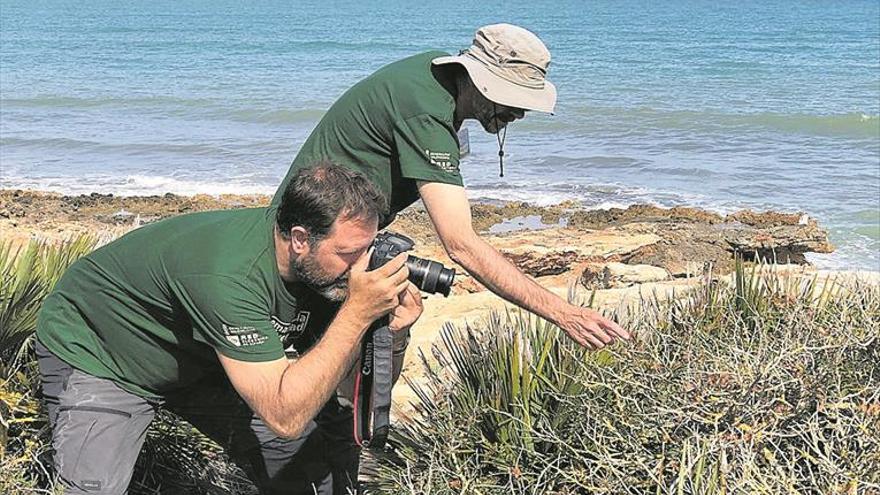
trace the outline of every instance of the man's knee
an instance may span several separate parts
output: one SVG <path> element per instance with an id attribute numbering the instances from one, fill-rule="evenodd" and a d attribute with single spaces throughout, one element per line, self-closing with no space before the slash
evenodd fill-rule
<path id="1" fill-rule="evenodd" d="M 66 366 L 56 357 L 40 352 L 39 358 L 47 407 L 51 407 L 50 424 L 52 431 L 53 465 L 66 493 L 74 494 L 125 493 L 131 478 L 133 468 L 154 413 L 153 407 L 144 399 L 122 389 L 111 381 L 95 377 Z"/>

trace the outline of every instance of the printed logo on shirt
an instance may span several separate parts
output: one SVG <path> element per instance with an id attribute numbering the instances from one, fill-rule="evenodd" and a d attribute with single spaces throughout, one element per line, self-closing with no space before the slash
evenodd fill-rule
<path id="1" fill-rule="evenodd" d="M 274 316 L 271 317 L 271 322 L 274 328 L 281 338 L 283 339 L 289 336 L 297 336 L 303 333 L 308 323 L 311 312 L 309 311 L 299 311 L 298 313 L 292 322 L 285 322 Z"/>
<path id="2" fill-rule="evenodd" d="M 225 336 L 228 341 L 237 347 L 243 347 L 259 345 L 265 343 L 269 338 L 260 332 L 254 327 L 246 326 L 236 327 L 222 324 L 222 329 Z"/>
<path id="3" fill-rule="evenodd" d="M 438 167 L 447 172 L 458 172 L 458 164 L 453 162 L 452 154 L 448 152 L 435 152 L 425 149 L 425 154 L 430 164 Z"/>
<path id="4" fill-rule="evenodd" d="M 295 339 L 302 335 L 307 326 L 311 313 L 310 311 L 299 311 L 292 322 L 285 322 L 274 316 L 271 317 L 272 324 L 285 348 L 285 352 L 294 352 Z"/>

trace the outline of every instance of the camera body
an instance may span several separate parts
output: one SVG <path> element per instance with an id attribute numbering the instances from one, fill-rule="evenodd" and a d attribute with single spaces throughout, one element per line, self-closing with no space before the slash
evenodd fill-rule
<path id="1" fill-rule="evenodd" d="M 438 262 L 409 255 L 406 262 L 409 272 L 409 280 L 423 291 L 430 293 L 441 293 L 445 296 L 448 296 L 454 280 L 455 270 L 444 266 Z M 373 243 L 374 249 L 369 264 L 369 269 L 373 270 L 380 267 L 401 253 L 411 250 L 414 246 L 414 242 L 409 238 L 403 235 L 386 231 L 378 234 Z"/>
<path id="2" fill-rule="evenodd" d="M 403 235 L 391 232 L 380 232 L 374 240 L 372 245 L 374 249 L 369 264 L 369 270 L 373 270 L 380 267 L 401 253 L 412 250 L 415 244 L 411 239 Z"/>

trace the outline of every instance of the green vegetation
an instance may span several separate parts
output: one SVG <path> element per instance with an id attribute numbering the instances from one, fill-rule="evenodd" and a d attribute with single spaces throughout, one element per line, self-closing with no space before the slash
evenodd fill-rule
<path id="1" fill-rule="evenodd" d="M 89 236 L 82 236 L 58 246 L 32 241 L 24 249 L 13 249 L 10 243 L 0 244 L 0 493 L 23 492 L 33 488 L 50 486 L 49 475 L 42 460 L 47 449 L 48 427 L 36 394 L 39 388 L 39 374 L 31 343 L 40 305 L 67 267 L 75 260 L 93 249 L 98 240 Z"/>
<path id="2" fill-rule="evenodd" d="M 645 299 L 624 323 L 638 334 L 638 342 L 597 353 L 584 352 L 543 322 L 519 313 L 492 318 L 484 328 L 445 329 L 436 365 L 426 365 L 428 384 L 418 388 L 420 400 L 412 417 L 398 428 L 392 440 L 394 451 L 381 459 L 373 474 L 375 493 L 491 494 L 532 493 L 735 494 L 878 493 L 880 482 L 880 288 L 858 283 L 849 286 L 760 273 L 738 265 L 733 284 L 712 281 L 669 305 Z"/>
<path id="3" fill-rule="evenodd" d="M 620 319 L 638 335 L 637 342 L 597 353 L 583 351 L 543 321 L 520 313 L 493 316 L 481 328 L 445 329 L 437 354 L 438 363 L 428 365 L 415 412 L 392 433 L 392 450 L 370 469 L 372 493 L 560 493 L 716 494 L 729 493 L 876 493 L 880 486 L 880 286 L 807 280 L 792 276 L 778 276 L 739 266 L 733 282 L 710 281 L 670 304 L 647 298 Z M 57 492 L 47 470 L 48 426 L 37 396 L 39 377 L 31 343 L 38 306 L 66 267 L 97 244 L 94 238 L 82 237 L 57 247 L 34 242 L 20 252 L 0 246 L 0 493 Z M 150 432 L 132 483 L 131 493 L 254 493 L 253 487 L 212 442 L 170 414 L 160 413 Z"/>

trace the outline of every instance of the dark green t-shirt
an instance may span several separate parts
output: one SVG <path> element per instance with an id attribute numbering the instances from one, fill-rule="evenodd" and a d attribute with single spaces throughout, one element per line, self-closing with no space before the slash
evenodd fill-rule
<path id="1" fill-rule="evenodd" d="M 49 350 L 74 367 L 98 377 L 110 379 L 140 396 L 153 397 L 190 385 L 210 373 L 223 373 L 214 350 L 231 358 L 247 361 L 267 361 L 284 357 L 285 349 L 302 351 L 318 339 L 338 307 L 311 292 L 286 286 L 278 273 L 273 238 L 275 211 L 274 207 L 188 214 L 144 226 L 85 256 L 70 267 L 47 298 L 38 317 L 37 337 Z"/>
<path id="2" fill-rule="evenodd" d="M 431 60 L 448 54 L 435 51 L 420 54 L 387 65 L 352 87 L 336 101 L 317 125 L 296 156 L 287 175 L 275 195 L 272 204 L 277 206 L 293 173 L 325 159 L 362 172 L 376 185 L 389 201 L 392 216 L 418 199 L 416 180 L 463 185 L 459 167 L 459 143 L 453 123 L 455 104 L 453 96 L 432 73 Z"/>

